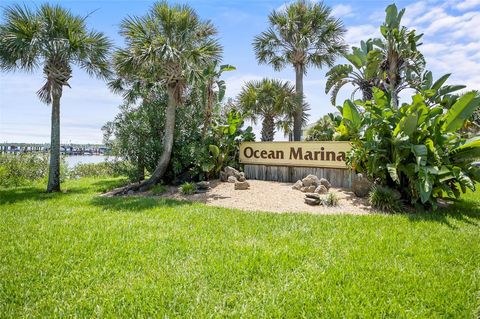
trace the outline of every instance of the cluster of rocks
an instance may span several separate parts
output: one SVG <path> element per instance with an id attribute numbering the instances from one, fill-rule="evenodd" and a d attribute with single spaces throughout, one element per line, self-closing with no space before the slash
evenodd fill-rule
<path id="1" fill-rule="evenodd" d="M 305 193 L 305 203 L 312 205 L 320 205 L 322 200 L 320 196 L 322 194 L 327 194 L 331 186 L 330 182 L 324 178 L 319 178 L 315 175 L 310 174 L 301 180 L 298 180 L 292 187 L 292 189 L 299 190 Z"/>
<path id="2" fill-rule="evenodd" d="M 240 172 L 234 168 L 228 166 L 224 168 L 224 170 L 220 172 L 220 179 L 223 183 L 224 182 L 234 183 L 234 189 L 237 190 L 244 190 L 249 189 L 250 186 L 246 179 L 244 172 Z"/>
<path id="3" fill-rule="evenodd" d="M 323 178 L 320 179 L 315 175 L 310 174 L 301 180 L 298 180 L 292 187 L 292 189 L 299 190 L 305 193 L 311 193 L 324 194 L 328 193 L 331 186 L 330 182 L 327 179 Z"/>

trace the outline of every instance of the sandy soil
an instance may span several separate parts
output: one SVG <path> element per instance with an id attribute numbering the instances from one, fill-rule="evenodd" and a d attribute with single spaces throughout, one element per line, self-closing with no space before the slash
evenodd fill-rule
<path id="1" fill-rule="evenodd" d="M 306 212 L 318 214 L 368 214 L 371 210 L 366 199 L 356 197 L 351 191 L 337 188 L 331 188 L 329 192 L 337 194 L 339 198 L 339 207 L 311 206 L 304 203 L 305 194 L 297 190 L 291 188 L 294 183 L 284 183 L 254 180 L 249 180 L 250 185 L 250 189 L 246 190 L 234 190 L 234 184 L 230 183 L 224 183 L 217 181 L 210 181 L 211 189 L 206 193 L 187 196 L 180 194 L 176 187 L 169 187 L 168 191 L 159 197 L 162 197 L 201 202 L 211 206 L 216 206 L 230 208 L 234 208 L 251 211 L 263 211 L 283 213 L 284 212 Z"/>

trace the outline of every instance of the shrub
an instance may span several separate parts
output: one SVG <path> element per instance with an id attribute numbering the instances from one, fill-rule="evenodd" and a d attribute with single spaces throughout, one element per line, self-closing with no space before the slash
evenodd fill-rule
<path id="1" fill-rule="evenodd" d="M 403 208 L 403 204 L 400 197 L 400 194 L 396 191 L 385 186 L 375 185 L 372 189 L 368 197 L 370 205 L 374 208 L 378 209 L 385 212 L 400 212 Z"/>
<path id="2" fill-rule="evenodd" d="M 194 183 L 192 183 L 186 182 L 180 186 L 180 192 L 184 195 L 191 195 L 195 193 L 196 189 L 196 187 Z"/>
<path id="3" fill-rule="evenodd" d="M 339 199 L 337 195 L 333 193 L 329 193 L 322 201 L 322 205 L 327 206 L 332 206 L 330 207 L 338 206 L 339 202 Z"/>
<path id="4" fill-rule="evenodd" d="M 137 168 L 128 161 L 104 161 L 106 162 L 95 163 L 91 163 L 87 164 L 83 163 L 78 164 L 71 169 L 68 173 L 69 178 L 94 177 L 100 177 L 111 176 L 115 177 L 122 176 L 128 177 L 129 181 L 137 181 Z"/>
<path id="5" fill-rule="evenodd" d="M 0 155 L 0 187 L 16 187 L 30 185 L 34 182 L 48 178 L 49 162 L 49 158 L 48 154 L 40 153 L 23 153 L 19 154 L 4 154 Z M 63 159 L 61 162 L 61 180 L 65 180 L 65 175 L 67 168 L 66 164 Z"/>
<path id="6" fill-rule="evenodd" d="M 365 173 L 371 180 L 378 180 L 380 184 L 394 188 L 413 204 L 423 207 L 437 207 L 437 199 L 442 197 L 457 198 L 468 189 L 475 190 L 475 182 L 480 180 L 480 169 L 471 164 L 480 157 L 480 140 L 466 140 L 458 132 L 465 124 L 470 116 L 480 104 L 480 94 L 474 91 L 450 98 L 438 98 L 439 102 L 426 97 L 436 93 L 432 90 L 414 95 L 411 103 L 404 103 L 398 110 L 391 107 L 391 98 L 381 90 L 373 89 L 374 99 L 364 102 L 346 100 L 342 109 L 343 119 L 338 130 L 352 137 L 352 150 L 347 157 L 347 162 L 358 172 Z M 445 111 L 446 102 L 453 105 Z"/>

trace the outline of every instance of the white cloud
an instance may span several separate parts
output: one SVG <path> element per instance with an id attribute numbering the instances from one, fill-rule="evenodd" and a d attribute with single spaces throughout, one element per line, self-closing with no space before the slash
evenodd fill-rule
<path id="1" fill-rule="evenodd" d="M 354 15 L 352 7 L 349 5 L 340 4 L 338 5 L 333 6 L 332 11 L 332 15 L 338 18 L 345 17 L 349 17 Z"/>
<path id="2" fill-rule="evenodd" d="M 366 40 L 369 38 L 378 37 L 379 35 L 379 27 L 372 25 L 359 25 L 355 26 L 351 26 L 347 27 L 347 32 L 345 38 L 346 42 L 351 46 L 359 46 L 360 41 L 362 40 Z"/>
<path id="3" fill-rule="evenodd" d="M 463 10 L 471 9 L 475 7 L 480 6 L 480 0 L 464 0 L 466 1 L 462 1 L 456 5 L 455 6 L 456 9 L 464 11 Z"/>

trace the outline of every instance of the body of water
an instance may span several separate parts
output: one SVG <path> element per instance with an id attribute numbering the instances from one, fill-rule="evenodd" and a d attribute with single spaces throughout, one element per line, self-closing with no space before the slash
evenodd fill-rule
<path id="1" fill-rule="evenodd" d="M 98 163 L 103 162 L 112 158 L 114 158 L 103 155 L 78 155 L 74 156 L 66 156 L 65 159 L 68 165 L 68 167 L 72 168 L 76 165 L 81 163 L 83 164 L 87 164 Z"/>

